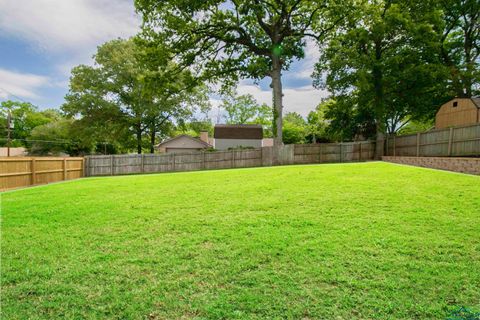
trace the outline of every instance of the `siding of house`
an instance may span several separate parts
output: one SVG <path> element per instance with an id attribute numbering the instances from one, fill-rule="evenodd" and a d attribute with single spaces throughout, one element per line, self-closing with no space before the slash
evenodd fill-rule
<path id="1" fill-rule="evenodd" d="M 467 125 L 472 124 L 479 123 L 480 107 L 479 109 L 472 99 L 462 98 L 458 98 L 450 101 L 441 106 L 441 107 L 437 113 L 435 125 L 436 129 L 442 129 L 451 127 Z M 455 102 L 458 105 L 454 106 Z"/>
<path id="2" fill-rule="evenodd" d="M 221 139 L 215 138 L 215 149 L 220 150 L 226 150 L 230 148 L 245 147 L 261 148 L 262 146 L 262 140 L 260 139 Z"/>
<path id="3" fill-rule="evenodd" d="M 160 153 L 188 153 L 193 152 L 200 151 L 207 148 L 207 145 L 203 142 L 199 140 L 197 141 L 193 138 L 185 136 L 180 136 L 164 143 L 160 144 L 158 149 Z"/>

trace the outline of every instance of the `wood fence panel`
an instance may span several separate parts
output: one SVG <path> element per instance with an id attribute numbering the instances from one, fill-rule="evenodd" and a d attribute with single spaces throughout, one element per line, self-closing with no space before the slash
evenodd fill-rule
<path id="1" fill-rule="evenodd" d="M 480 125 L 472 125 L 459 127 L 435 130 L 415 134 L 400 136 L 391 136 L 386 139 L 386 156 L 407 156 L 430 157 L 467 156 L 480 156 Z"/>
<path id="2" fill-rule="evenodd" d="M 0 157 L 0 191 L 11 189 L 43 184 L 78 178 L 84 176 L 84 158 L 78 158 L 34 157 Z"/>
<path id="3" fill-rule="evenodd" d="M 171 155 L 161 155 L 149 154 L 145 154 L 144 157 L 144 172 L 146 173 L 161 172 L 166 172 L 171 171 L 172 166 L 170 162 L 171 159 Z"/>
<path id="4" fill-rule="evenodd" d="M 114 175 L 135 174 L 142 173 L 142 155 L 113 155 L 113 171 Z"/>
<path id="5" fill-rule="evenodd" d="M 86 162 L 87 171 L 86 174 L 88 176 L 93 176 L 112 175 L 112 160 L 113 156 L 88 156 Z"/>
<path id="6" fill-rule="evenodd" d="M 476 155 L 480 155 L 480 125 L 478 126 L 474 126 L 455 128 L 453 129 L 452 138 L 452 156 L 461 156 Z"/>
<path id="7" fill-rule="evenodd" d="M 260 149 L 205 152 L 198 152 L 183 154 L 160 154 L 97 156 L 86 157 L 87 176 L 164 172 L 237 168 L 267 166 L 278 164 L 297 164 L 350 161 L 365 161 L 373 159 L 374 149 L 374 142 L 356 142 L 354 143 L 345 143 L 293 145 L 286 145 L 278 149 L 267 147 Z"/>

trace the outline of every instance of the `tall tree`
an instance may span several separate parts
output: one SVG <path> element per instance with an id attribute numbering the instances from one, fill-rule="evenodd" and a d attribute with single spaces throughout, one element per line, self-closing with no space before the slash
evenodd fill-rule
<path id="1" fill-rule="evenodd" d="M 383 152 L 382 143 L 385 132 L 395 132 L 400 126 L 411 118 L 422 117 L 431 113 L 441 100 L 438 93 L 444 91 L 446 77 L 440 64 L 433 42 L 435 38 L 434 25 L 436 16 L 427 6 L 421 3 L 404 0 L 371 0 L 356 4 L 356 15 L 351 17 L 343 27 L 338 30 L 326 45 L 316 69 L 316 84 L 328 88 L 340 106 L 359 109 L 358 114 L 372 114 L 375 122 L 377 142 L 376 157 L 379 158 Z"/>
<path id="2" fill-rule="evenodd" d="M 480 93 L 480 2 L 477 0 L 441 0 L 436 3 L 439 8 L 443 11 L 443 24 L 440 30 L 441 36 L 440 45 L 443 61 L 449 69 L 452 88 L 456 96 L 461 97 L 470 97 Z"/>
<path id="3" fill-rule="evenodd" d="M 237 95 L 236 91 L 232 90 L 224 95 L 220 107 L 226 111 L 226 122 L 229 124 L 246 124 L 257 123 L 258 121 L 262 122 L 271 117 L 268 116 L 271 114 L 271 108 L 265 104 L 259 104 L 252 95 L 248 94 L 244 95 Z"/>
<path id="4" fill-rule="evenodd" d="M 144 47 L 132 39 L 126 40 L 118 39 L 106 43 L 99 47 L 95 59 L 94 67 L 82 65 L 73 69 L 69 92 L 66 98 L 66 103 L 62 108 L 69 116 L 79 116 L 79 120 L 74 123 L 80 131 L 84 130 L 89 132 L 97 131 L 96 135 L 100 141 L 124 139 L 130 141 L 129 136 L 135 136 L 135 143 L 138 154 L 142 152 L 144 134 L 150 136 L 149 143 L 150 152 L 154 151 L 155 139 L 158 133 L 167 122 L 174 121 L 191 115 L 199 104 L 205 102 L 206 93 L 198 88 L 189 71 L 172 72 L 177 69 L 174 63 L 157 54 L 162 48 Z"/>
<path id="5" fill-rule="evenodd" d="M 136 8 L 143 15 L 144 27 L 144 37 L 158 43 L 167 43 L 171 47 L 177 49 L 177 54 L 184 63 L 189 64 L 195 63 L 203 69 L 210 80 L 225 78 L 236 80 L 240 77 L 259 79 L 270 77 L 273 96 L 273 129 L 276 145 L 282 144 L 282 119 L 283 105 L 282 70 L 287 70 L 292 59 L 300 59 L 304 57 L 305 37 L 312 37 L 319 39 L 343 18 L 327 19 L 331 12 L 341 7 L 342 0 L 220 0 L 209 1 L 187 0 L 135 0 Z M 342 11 L 347 11 L 349 7 L 344 7 Z"/>
<path id="6" fill-rule="evenodd" d="M 2 102 L 0 105 L 0 130 L 3 134 L 6 130 L 7 115 L 10 111 L 13 127 L 11 130 L 11 137 L 14 141 L 12 145 L 15 146 L 27 146 L 27 139 L 30 138 L 32 131 L 35 127 L 59 120 L 62 117 L 58 110 L 48 109 L 40 111 L 37 107 L 28 102 L 24 102 L 7 100 Z"/>
<path id="7" fill-rule="evenodd" d="M 298 144 L 305 143 L 305 139 L 307 134 L 307 124 L 305 120 L 301 115 L 295 112 L 290 112 L 285 115 L 284 122 L 283 132 L 285 143 L 290 144 Z"/>

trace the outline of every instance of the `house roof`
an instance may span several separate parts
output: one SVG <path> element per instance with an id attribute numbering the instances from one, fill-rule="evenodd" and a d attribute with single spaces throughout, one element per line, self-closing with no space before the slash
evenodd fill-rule
<path id="1" fill-rule="evenodd" d="M 229 125 L 224 124 L 220 125 L 215 125 L 214 130 L 214 139 L 252 139 L 261 140 L 263 137 L 263 129 L 261 125 L 248 125 L 244 124 L 236 125 Z"/>
<path id="2" fill-rule="evenodd" d="M 157 147 L 161 147 L 169 143 L 179 139 L 182 138 L 187 138 L 207 148 L 209 147 L 213 147 L 211 145 L 197 138 L 191 137 L 190 135 L 184 134 L 182 134 L 175 137 L 165 140 L 159 144 L 158 143 Z"/>

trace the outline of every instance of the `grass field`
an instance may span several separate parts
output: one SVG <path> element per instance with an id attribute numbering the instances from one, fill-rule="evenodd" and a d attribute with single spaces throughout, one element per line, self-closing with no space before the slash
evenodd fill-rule
<path id="1" fill-rule="evenodd" d="M 295 166 L 85 179 L 2 194 L 1 319 L 109 318 L 120 319 L 362 319 L 444 319 L 452 309 L 462 306 L 480 310 L 480 177 L 381 163 Z"/>

